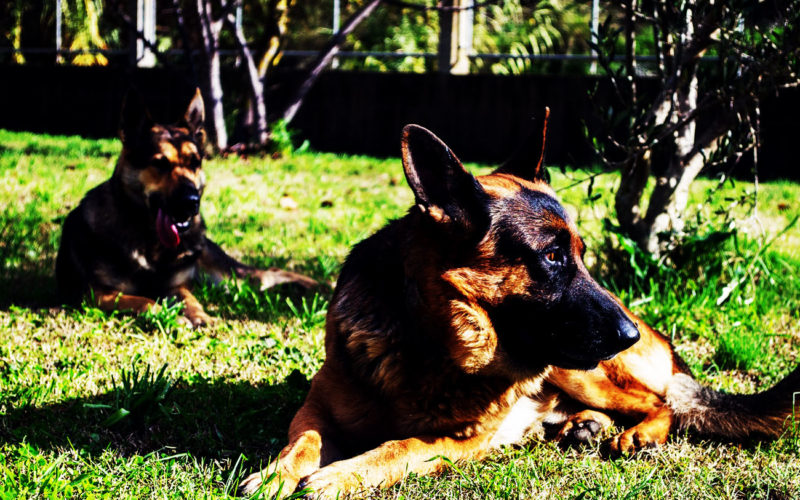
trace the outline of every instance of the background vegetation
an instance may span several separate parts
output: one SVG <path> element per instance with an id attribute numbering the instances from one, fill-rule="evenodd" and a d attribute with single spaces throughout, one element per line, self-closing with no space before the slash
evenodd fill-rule
<path id="1" fill-rule="evenodd" d="M 73 310 L 60 307 L 54 296 L 53 264 L 63 218 L 89 188 L 110 176 L 119 148 L 117 141 L 46 136 L 0 131 L 0 332 L 0 498 L 36 497 L 221 498 L 235 494 L 238 480 L 277 453 L 285 441 L 287 426 L 323 356 L 323 318 L 339 268 L 350 247 L 392 218 L 402 215 L 413 200 L 398 160 L 294 152 L 288 139 L 280 154 L 208 160 L 209 187 L 202 206 L 211 237 L 235 256 L 255 265 L 277 265 L 305 272 L 328 285 L 318 294 L 298 296 L 285 289 L 261 293 L 234 283 L 201 289 L 198 295 L 209 313 L 225 319 L 212 327 L 192 331 L 178 325 L 174 308 L 142 318 L 104 313 L 88 305 Z M 649 323 L 671 337 L 699 380 L 716 388 L 744 393 L 768 387 L 796 365 L 800 348 L 800 235 L 794 223 L 800 214 L 798 185 L 778 182 L 760 185 L 757 219 L 749 215 L 753 184 L 700 179 L 692 185 L 690 206 L 697 229 L 676 267 L 667 267 L 602 228 L 612 214 L 618 174 L 551 168 L 553 183 L 587 239 L 592 271 Z M 499 451 L 483 462 L 459 464 L 439 478 L 413 477 L 389 491 L 366 493 L 371 498 L 795 498 L 800 496 L 800 439 L 789 434 L 775 443 L 733 445 L 677 436 L 661 449 L 613 461 L 600 459 L 597 448 L 564 450 L 533 440 L 522 448 Z M 486 172 L 488 167 L 471 165 L 474 172 Z"/>

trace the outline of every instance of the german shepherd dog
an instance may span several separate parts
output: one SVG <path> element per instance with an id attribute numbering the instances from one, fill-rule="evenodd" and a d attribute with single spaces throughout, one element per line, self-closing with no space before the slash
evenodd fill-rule
<path id="1" fill-rule="evenodd" d="M 697 384 L 666 338 L 647 326 L 590 276 L 582 260 L 586 245 L 545 179 L 542 164 L 546 121 L 541 119 L 531 161 L 511 160 L 489 175 L 474 178 L 442 141 L 421 126 L 407 125 L 402 134 L 402 162 L 417 204 L 406 215 L 355 246 L 343 267 L 327 317 L 326 360 L 314 378 L 307 399 L 290 424 L 289 443 L 269 467 L 244 479 L 243 493 L 274 492 L 282 481 L 284 494 L 307 487 L 320 496 L 395 484 L 409 473 L 428 474 L 442 470 L 448 460 L 478 459 L 499 445 L 516 443 L 550 423 L 558 440 L 587 443 L 612 423 L 609 412 L 636 424 L 609 441 L 610 453 L 626 453 L 665 442 L 671 430 L 693 428 L 702 434 L 738 438 L 779 435 L 792 414 L 792 391 L 800 391 L 800 367 L 767 392 L 746 396 L 720 394 Z M 262 486 L 263 480 L 275 472 L 279 479 Z"/>
<path id="2" fill-rule="evenodd" d="M 91 190 L 65 220 L 56 265 L 56 273 L 60 295 L 66 303 L 77 303 L 90 293 L 101 309 L 131 310 L 136 314 L 158 306 L 154 299 L 171 296 L 183 301 L 185 318 L 194 327 L 212 322 L 189 289 L 201 270 L 214 281 L 233 276 L 251 279 L 263 289 L 281 283 L 294 283 L 307 287 L 313 286 L 315 281 L 299 274 L 277 269 L 261 270 L 242 264 L 229 256 L 205 235 L 205 225 L 199 210 L 205 182 L 202 166 L 205 138 L 203 100 L 198 88 L 179 124 L 163 125 L 154 123 L 137 93 L 130 92 L 123 103 L 120 132 L 123 148 L 111 178 Z"/>

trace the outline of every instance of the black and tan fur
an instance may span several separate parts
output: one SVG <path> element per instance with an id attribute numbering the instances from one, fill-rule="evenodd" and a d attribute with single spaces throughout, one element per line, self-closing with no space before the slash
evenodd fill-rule
<path id="1" fill-rule="evenodd" d="M 201 271 L 215 281 L 230 277 L 250 278 L 263 289 L 286 281 L 308 287 L 314 285 L 314 281 L 302 275 L 277 269 L 261 270 L 239 263 L 208 238 L 199 208 L 205 182 L 202 166 L 205 136 L 203 101 L 198 89 L 180 122 L 174 125 L 161 125 L 153 122 L 137 94 L 130 93 L 123 104 L 120 134 L 123 148 L 111 178 L 89 191 L 76 208 L 65 219 L 56 265 L 56 273 L 61 298 L 67 303 L 77 303 L 89 294 L 102 309 L 130 310 L 139 313 L 158 306 L 155 299 L 172 296 L 184 301 L 184 317 L 194 326 L 210 323 L 211 319 L 191 292 L 191 286 Z"/>
<path id="2" fill-rule="evenodd" d="M 701 432 L 735 437 L 779 434 L 791 412 L 791 392 L 800 390 L 800 369 L 772 390 L 757 396 L 722 396 L 696 384 L 666 338 L 651 329 L 590 277 L 582 261 L 585 245 L 552 190 L 542 178 L 543 140 L 536 145 L 537 166 L 513 160 L 491 174 L 476 178 L 469 174 L 445 144 L 421 126 L 406 126 L 402 141 L 403 165 L 417 203 L 406 215 L 355 246 L 344 266 L 327 317 L 326 360 L 313 380 L 309 395 L 289 427 L 289 443 L 270 468 L 250 476 L 243 485 L 246 493 L 258 492 L 264 477 L 276 471 L 280 478 L 265 487 L 270 492 L 282 481 L 284 495 L 305 486 L 324 497 L 364 488 L 391 486 L 409 473 L 426 474 L 438 471 L 450 460 L 480 458 L 496 446 L 518 442 L 547 422 L 559 426 L 558 440 L 589 441 L 612 422 L 610 415 L 626 417 L 635 424 L 610 441 L 611 452 L 620 453 L 663 443 L 671 430 L 691 425 Z"/>

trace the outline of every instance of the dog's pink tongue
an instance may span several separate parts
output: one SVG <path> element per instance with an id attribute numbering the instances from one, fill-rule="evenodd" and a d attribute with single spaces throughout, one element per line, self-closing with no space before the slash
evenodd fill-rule
<path id="1" fill-rule="evenodd" d="M 167 247 L 172 248 L 177 247 L 180 241 L 180 239 L 177 228 L 174 223 L 171 217 L 163 212 L 160 208 L 157 213 L 156 228 L 157 234 L 161 243 Z"/>

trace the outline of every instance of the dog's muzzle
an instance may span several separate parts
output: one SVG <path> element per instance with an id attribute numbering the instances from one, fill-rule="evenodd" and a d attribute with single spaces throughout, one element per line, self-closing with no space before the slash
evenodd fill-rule
<path id="1" fill-rule="evenodd" d="M 181 184 L 173 193 L 169 201 L 167 209 L 170 214 L 177 224 L 187 222 L 199 213 L 199 208 L 201 195 L 199 191 L 195 186 L 188 184 Z"/>

